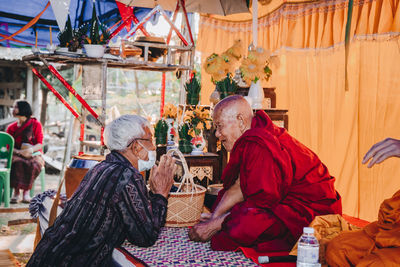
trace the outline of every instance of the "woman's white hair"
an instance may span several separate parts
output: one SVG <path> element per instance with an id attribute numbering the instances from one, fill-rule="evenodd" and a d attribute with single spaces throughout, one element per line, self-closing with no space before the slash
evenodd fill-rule
<path id="1" fill-rule="evenodd" d="M 104 136 L 106 146 L 112 151 L 114 150 L 119 151 L 125 150 L 129 144 L 133 139 L 138 138 L 142 138 L 145 134 L 144 128 L 149 126 L 148 121 L 144 118 L 140 116 L 136 115 L 124 115 L 119 117 L 111 122 L 105 127 Z"/>

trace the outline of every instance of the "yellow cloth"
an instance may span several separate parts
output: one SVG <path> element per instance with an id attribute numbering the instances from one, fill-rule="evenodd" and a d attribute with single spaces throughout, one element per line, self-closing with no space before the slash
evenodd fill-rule
<path id="1" fill-rule="evenodd" d="M 276 87 L 277 107 L 289 109 L 289 132 L 300 141 L 312 149 L 328 167 L 332 175 L 336 177 L 335 186 L 343 198 L 343 213 L 370 221 L 376 220 L 376 211 L 383 200 L 391 196 L 400 185 L 400 179 L 392 179 L 393 173 L 400 173 L 400 164 L 393 159 L 386 160 L 384 164 L 368 169 L 361 162 L 363 156 L 373 144 L 387 137 L 400 138 L 400 63 L 400 0 L 370 1 L 355 0 L 352 19 L 351 36 L 348 65 L 349 91 L 345 91 L 345 54 L 344 43 L 348 1 L 335 0 L 329 1 L 316 1 L 281 5 L 285 2 L 272 0 L 273 9 L 259 20 L 259 45 L 272 51 L 276 56 L 271 65 L 273 73 L 269 82 L 263 86 Z M 211 16 L 201 16 L 197 48 L 201 53 L 202 61 L 213 52 L 221 53 L 233 44 L 234 40 L 241 38 L 245 47 L 251 43 L 251 21 L 223 21 Z M 202 70 L 202 80 L 201 103 L 206 104 L 215 86 L 211 83 L 209 75 Z"/>
<path id="2" fill-rule="evenodd" d="M 344 232 L 329 242 L 326 252 L 326 259 L 329 266 L 335 267 L 358 266 L 370 266 L 383 267 L 400 266 L 400 189 L 393 197 L 384 201 L 381 205 L 379 212 L 378 221 L 372 223 L 368 225 L 361 230 L 352 232 Z"/>
<path id="3" fill-rule="evenodd" d="M 318 240 L 320 244 L 320 251 L 319 249 L 320 257 L 320 263 L 325 264 L 326 262 L 325 257 L 325 253 L 326 247 L 330 240 L 337 236 L 344 231 L 352 231 L 360 229 L 359 227 L 352 225 L 346 221 L 343 217 L 337 214 L 329 214 L 331 215 L 316 216 L 312 222 L 311 221 L 310 227 L 313 227 L 315 231 L 315 235 Z M 290 255 L 297 255 L 297 249 L 298 241 L 290 253 Z"/>

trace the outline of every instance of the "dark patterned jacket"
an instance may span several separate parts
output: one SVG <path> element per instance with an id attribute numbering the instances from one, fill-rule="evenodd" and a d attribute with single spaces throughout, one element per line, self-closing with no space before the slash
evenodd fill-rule
<path id="1" fill-rule="evenodd" d="M 89 171 L 72 197 L 67 203 L 65 208 L 55 221 L 54 225 L 48 228 L 29 261 L 27 266 L 38 266 L 42 267 L 49 266 L 106 266 L 110 265 L 113 248 L 120 246 L 126 238 L 135 245 L 147 247 L 154 244 L 166 219 L 167 201 L 163 196 L 147 192 L 143 178 L 127 159 L 117 152 L 113 152 L 106 156 L 106 160 L 96 165 Z"/>

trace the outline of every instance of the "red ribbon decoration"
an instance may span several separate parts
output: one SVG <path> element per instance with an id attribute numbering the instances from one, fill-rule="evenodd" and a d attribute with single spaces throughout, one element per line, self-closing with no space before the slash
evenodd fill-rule
<path id="1" fill-rule="evenodd" d="M 118 1 L 116 1 L 122 20 L 123 21 L 128 32 L 130 31 L 133 19 L 131 15 L 133 14 L 133 8 L 132 6 L 128 6 Z"/>
<path id="2" fill-rule="evenodd" d="M 164 112 L 165 96 L 166 77 L 166 73 L 164 71 L 162 74 L 162 81 L 161 96 L 160 113 L 160 117 L 162 117 Z"/>
<path id="3" fill-rule="evenodd" d="M 104 140 L 104 127 L 101 127 L 101 138 L 100 136 L 101 140 L 101 145 L 104 146 L 105 145 Z"/>
<path id="4" fill-rule="evenodd" d="M 46 79 L 34 68 L 32 68 L 32 72 L 48 87 L 50 91 L 52 91 L 55 96 L 67 107 L 76 118 L 79 118 L 80 115 L 74 110 L 64 98 L 60 95 L 58 91 L 56 91 Z"/>
<path id="5" fill-rule="evenodd" d="M 80 137 L 79 139 L 81 142 L 84 141 L 85 126 L 82 122 L 80 125 Z M 83 151 L 79 151 L 78 154 L 79 156 L 84 154 L 84 152 Z"/>
<path id="6" fill-rule="evenodd" d="M 48 68 L 60 81 L 77 99 L 97 120 L 99 116 L 98 115 L 88 104 L 75 90 L 58 72 L 51 64 L 47 65 Z"/>

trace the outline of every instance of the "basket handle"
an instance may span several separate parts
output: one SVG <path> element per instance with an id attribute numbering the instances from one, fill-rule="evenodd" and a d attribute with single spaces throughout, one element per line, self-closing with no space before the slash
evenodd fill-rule
<path id="1" fill-rule="evenodd" d="M 197 189 L 193 179 L 193 175 L 190 172 L 186 161 L 185 158 L 181 152 L 177 149 L 172 149 L 167 152 L 167 155 L 171 156 L 171 155 L 175 153 L 179 158 L 181 161 L 183 166 L 184 172 L 182 179 L 177 191 L 178 192 L 182 189 L 182 185 L 187 184 L 191 186 L 191 191 L 196 193 Z"/>

